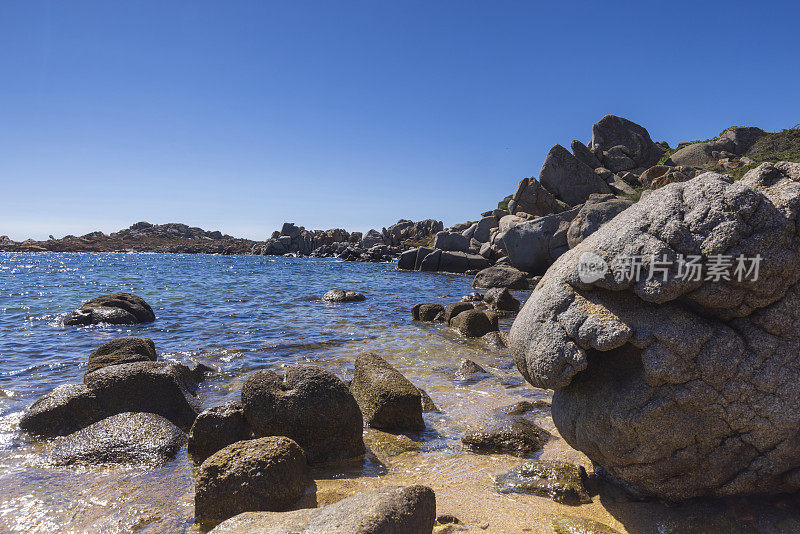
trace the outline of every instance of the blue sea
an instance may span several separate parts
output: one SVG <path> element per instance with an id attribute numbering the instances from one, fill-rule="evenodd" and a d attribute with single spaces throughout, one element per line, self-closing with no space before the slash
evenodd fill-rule
<path id="1" fill-rule="evenodd" d="M 452 302 L 471 292 L 469 276 L 397 271 L 394 264 L 351 263 L 334 260 L 278 257 L 151 254 L 0 253 L 0 532 L 127 531 L 194 531 L 192 468 L 183 450 L 174 461 L 160 468 L 57 468 L 47 465 L 48 443 L 36 442 L 17 429 L 22 411 L 41 395 L 64 383 L 81 383 L 89 353 L 105 342 L 119 336 L 136 335 L 152 338 L 161 359 L 209 365 L 217 370 L 201 387 L 199 396 L 207 408 L 238 397 L 243 380 L 255 370 L 309 362 L 324 366 L 346 379 L 352 376 L 353 361 L 360 352 L 378 352 L 431 395 L 442 411 L 425 414 L 428 430 L 416 436 L 398 436 L 367 429 L 364 437 L 374 454 L 357 467 L 339 472 L 318 473 L 318 501 L 335 500 L 359 487 L 419 480 L 430 484 L 457 481 L 467 492 L 471 478 L 479 485 L 473 495 L 481 502 L 486 479 L 484 457 L 464 452 L 459 437 L 496 406 L 546 394 L 525 385 L 508 355 L 485 347 L 480 341 L 464 339 L 442 325 L 414 323 L 409 310 L 417 302 Z M 152 305 L 157 321 L 145 325 L 66 327 L 59 324 L 60 317 L 95 296 L 119 291 L 134 292 Z M 471 358 L 487 368 L 492 376 L 477 383 L 461 383 L 453 377 L 462 358 Z M 319 297 L 334 286 L 361 292 L 368 298 L 362 303 L 324 304 Z M 457 491 L 454 499 L 464 499 L 464 491 Z"/>

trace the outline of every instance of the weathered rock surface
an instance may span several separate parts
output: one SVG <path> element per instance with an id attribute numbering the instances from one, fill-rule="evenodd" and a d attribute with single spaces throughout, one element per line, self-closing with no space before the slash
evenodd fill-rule
<path id="1" fill-rule="evenodd" d="M 436 303 L 423 303 L 412 306 L 412 319 L 414 320 L 425 322 L 432 322 L 441 314 L 445 311 L 445 307 L 443 305 Z"/>
<path id="2" fill-rule="evenodd" d="M 20 421 L 20 429 L 44 437 L 68 435 L 102 419 L 107 416 L 97 398 L 86 386 L 82 385 L 63 385 L 57 387 L 34 402 L 25 412 Z"/>
<path id="3" fill-rule="evenodd" d="M 182 429 L 188 430 L 191 426 L 200 410 L 200 404 L 195 395 L 197 385 L 196 378 L 190 369 L 179 363 L 143 361 L 109 366 L 101 368 L 85 375 L 84 382 L 106 414 L 111 415 L 126 412 L 146 412 L 163 416 Z"/>
<path id="4" fill-rule="evenodd" d="M 227 446 L 240 441 L 250 439 L 252 434 L 244 415 L 243 408 L 239 402 L 231 402 L 226 404 L 210 408 L 199 414 L 192 425 L 188 437 L 188 451 L 195 463 L 201 463 L 208 457 Z"/>
<path id="5" fill-rule="evenodd" d="M 361 410 L 364 420 L 370 427 L 388 430 L 421 430 L 426 427 L 422 417 L 422 401 L 420 392 L 410 381 L 384 359 L 372 353 L 357 356 L 354 367 L 354 375 L 350 388 Z"/>
<path id="6" fill-rule="evenodd" d="M 102 323 L 117 324 L 131 324 L 151 322 L 155 320 L 155 316 L 150 306 L 139 296 L 129 293 L 115 293 L 94 298 L 66 315 L 63 320 L 63 324 L 68 326 L 77 325 L 85 325 Z"/>
<path id="7" fill-rule="evenodd" d="M 610 193 L 610 189 L 603 179 L 596 174 L 593 169 L 580 161 L 561 145 L 555 145 L 548 154 L 541 169 L 539 179 L 540 183 L 560 200 L 570 206 L 574 206 L 583 203 L 592 193 Z"/>
<path id="8" fill-rule="evenodd" d="M 128 412 L 108 417 L 85 428 L 56 440 L 51 451 L 51 459 L 57 465 L 145 464 L 150 465 L 160 465 L 171 459 L 186 442 L 186 434 L 165 418 L 151 413 L 132 413 Z"/>
<path id="9" fill-rule="evenodd" d="M 251 512 L 238 515 L 217 526 L 212 532 L 216 534 L 242 534 L 256 532 L 275 534 L 431 534 L 436 517 L 436 504 L 434 492 L 426 486 L 417 485 L 408 487 L 389 486 L 355 495 L 325 507 L 280 513 L 262 512 Z"/>
<path id="10" fill-rule="evenodd" d="M 505 493 L 513 492 L 531 494 L 551 499 L 562 504 L 574 505 L 585 504 L 592 502 L 583 484 L 587 476 L 584 467 L 567 462 L 555 460 L 539 460 L 525 463 L 500 476 L 496 480 L 498 491 Z"/>
<path id="11" fill-rule="evenodd" d="M 597 157 L 605 168 L 609 169 L 613 172 L 629 171 L 638 168 L 647 168 L 656 164 L 663 154 L 663 150 L 658 144 L 654 143 L 646 129 L 641 126 L 626 119 L 612 115 L 607 115 L 592 127 L 592 137 L 589 148 Z"/>
<path id="12" fill-rule="evenodd" d="M 474 309 L 474 304 L 471 302 L 456 302 L 458 303 L 453 303 L 446 306 L 442 315 L 443 322 L 449 325 L 454 318 L 462 312 Z"/>
<path id="13" fill-rule="evenodd" d="M 452 251 L 465 252 L 469 250 L 469 238 L 468 238 L 457 232 L 448 232 L 444 231 L 436 234 L 434 241 L 434 248 L 446 251 Z"/>
<path id="14" fill-rule="evenodd" d="M 351 302 L 364 301 L 366 297 L 362 293 L 350 291 L 345 291 L 341 289 L 331 289 L 323 295 L 322 300 L 326 302 L 334 302 L 338 303 L 345 302 Z"/>
<path id="15" fill-rule="evenodd" d="M 526 272 L 539 274 L 544 272 L 558 257 L 569 249 L 567 241 L 567 232 L 572 221 L 578 213 L 579 207 L 571 210 L 522 223 L 512 224 L 503 237 L 504 248 L 507 253 L 512 266 Z"/>
<path id="16" fill-rule="evenodd" d="M 536 387 L 556 389 L 553 399 L 553 419 L 564 439 L 607 471 L 643 493 L 674 501 L 703 495 L 719 496 L 785 492 L 800 490 L 800 352 L 800 331 L 793 325 L 800 320 L 800 240 L 798 233 L 800 206 L 800 164 L 763 164 L 735 182 L 728 176 L 711 173 L 660 188 L 618 216 L 558 260 L 532 294 L 510 330 L 512 354 L 522 375 Z M 623 255 L 644 255 L 644 273 L 653 265 L 651 257 L 672 260 L 664 276 L 615 278 L 610 270 L 593 283 L 579 279 L 577 266 L 584 254 L 597 255 L 611 265 Z M 679 277 L 677 255 L 701 255 L 708 270 L 717 254 L 752 258 L 761 255 L 759 277 L 730 275 L 730 280 Z"/>
<path id="17" fill-rule="evenodd" d="M 521 305 L 520 301 L 513 296 L 507 288 L 495 287 L 488 290 L 487 291 L 484 297 L 484 302 L 490 306 L 490 308 L 501 311 L 505 311 L 515 313 L 519 311 Z"/>
<path id="18" fill-rule="evenodd" d="M 461 334 L 466 337 L 481 337 L 490 332 L 498 330 L 497 321 L 496 316 L 491 316 L 484 311 L 472 309 L 464 311 L 460 313 L 451 320 L 450 326 L 454 328 Z"/>
<path id="19" fill-rule="evenodd" d="M 596 231 L 604 224 L 635 203 L 630 200 L 618 198 L 612 195 L 592 195 L 578 212 L 570 225 L 567 235 L 568 245 L 573 248 L 587 237 Z"/>
<path id="20" fill-rule="evenodd" d="M 308 472 L 306 457 L 299 445 L 287 437 L 264 437 L 235 443 L 217 452 L 202 463 L 195 483 L 195 518 L 201 523 L 219 522 L 244 512 L 259 511 L 282 511 L 290 509 L 302 496 L 311 482 Z"/>
<path id="21" fill-rule="evenodd" d="M 467 433 L 462 439 L 462 443 L 475 452 L 488 453 L 507 453 L 519 456 L 526 456 L 542 449 L 544 445 L 550 438 L 550 433 L 533 423 L 521 417 L 505 417 L 490 422 L 478 429 Z"/>
<path id="22" fill-rule="evenodd" d="M 506 288 L 514 290 L 523 290 L 528 289 L 529 283 L 525 273 L 513 267 L 500 265 L 487 268 L 480 271 L 476 274 L 471 287 L 478 289 L 486 289 L 496 287 Z"/>
<path id="23" fill-rule="evenodd" d="M 640 183 L 645 186 L 654 188 L 658 188 L 671 183 L 686 181 L 696 176 L 697 172 L 693 167 L 678 166 L 656 165 L 643 172 L 639 178 Z"/>
<path id="24" fill-rule="evenodd" d="M 590 519 L 578 517 L 560 517 L 553 519 L 552 524 L 554 534 L 620 534 L 620 532 L 606 525 Z M 697 532 L 708 532 L 704 530 Z M 682 530 L 680 532 L 688 532 Z"/>
<path id="25" fill-rule="evenodd" d="M 108 342 L 102 345 L 90 354 L 87 366 L 87 373 L 91 372 L 106 366 L 124 363 L 129 363 L 143 361 L 156 361 L 157 357 L 153 341 L 148 338 L 142 337 L 121 337 Z"/>
<path id="26" fill-rule="evenodd" d="M 570 207 L 567 204 L 558 199 L 549 191 L 535 178 L 532 177 L 521 180 L 512 200 L 509 204 L 509 209 L 512 215 L 519 213 L 529 214 L 533 216 L 541 216 L 561 212 Z"/>
<path id="27" fill-rule="evenodd" d="M 322 368 L 310 365 L 298 365 L 287 370 L 284 379 L 271 370 L 260 370 L 249 376 L 242 386 L 241 398 L 245 417 L 255 436 L 286 436 L 297 442 L 303 449 L 310 463 L 317 463 L 341 460 L 362 455 L 365 451 L 362 435 L 363 429 L 363 418 L 357 402 L 348 388 L 337 376 Z"/>
<path id="28" fill-rule="evenodd" d="M 455 376 L 457 380 L 465 381 L 488 377 L 491 374 L 481 366 L 472 360 L 468 359 L 462 359 Z"/>

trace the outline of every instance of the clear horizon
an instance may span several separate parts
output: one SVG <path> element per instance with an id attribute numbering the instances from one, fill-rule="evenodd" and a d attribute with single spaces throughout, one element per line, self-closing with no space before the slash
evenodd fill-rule
<path id="1" fill-rule="evenodd" d="M 447 226 L 476 218 L 514 190 L 521 177 L 536 176 L 551 146 L 590 139 L 592 125 L 608 113 L 623 116 L 646 127 L 655 141 L 676 142 L 710 138 L 731 125 L 754 125 L 773 132 L 800 123 L 798 48 L 795 27 L 800 5 L 786 2 L 712 4 L 675 2 L 665 5 L 579 2 L 543 6 L 526 2 L 255 2 L 142 2 L 138 3 L 15 1 L 0 4 L 1 83 L 0 180 L 0 234 L 19 240 L 117 231 L 141 220 L 156 224 L 175 222 L 263 241 L 286 220 L 311 229 L 343 228 L 358 232 L 391 225 L 399 219 L 439 219 Z"/>

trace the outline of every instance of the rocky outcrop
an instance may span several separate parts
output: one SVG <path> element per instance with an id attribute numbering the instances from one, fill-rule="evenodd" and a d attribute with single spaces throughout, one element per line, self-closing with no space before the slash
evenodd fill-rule
<path id="1" fill-rule="evenodd" d="M 630 200 L 618 198 L 612 195 L 592 195 L 578 212 L 576 216 L 570 224 L 567 234 L 567 240 L 569 247 L 573 248 L 587 237 L 596 231 L 604 224 L 635 203 Z"/>
<path id="2" fill-rule="evenodd" d="M 143 361 L 156 361 L 157 357 L 153 341 L 148 338 L 142 337 L 121 337 L 108 342 L 102 345 L 90 354 L 87 366 L 87 373 L 91 372 L 110 365 Z"/>
<path id="3" fill-rule="evenodd" d="M 366 297 L 362 293 L 350 291 L 345 291 L 341 289 L 331 289 L 323 295 L 322 300 L 326 302 L 333 302 L 337 303 L 346 302 L 353 302 L 364 301 Z"/>
<path id="4" fill-rule="evenodd" d="M 614 476 L 643 493 L 674 501 L 700 496 L 722 496 L 795 491 L 800 489 L 800 447 L 800 359 L 796 348 L 800 340 L 794 323 L 800 319 L 800 236 L 800 164 L 763 164 L 735 182 L 728 176 L 711 173 L 660 188 L 618 216 L 559 259 L 547 273 L 515 321 L 510 334 L 512 353 L 522 375 L 536 387 L 554 389 L 552 417 L 564 439 Z M 719 277 L 721 257 L 760 258 L 758 277 L 732 270 Z M 636 277 L 629 271 L 616 269 L 632 254 L 643 256 L 642 271 L 659 268 L 654 277 Z M 701 277 L 686 276 L 679 255 L 700 257 Z M 613 268 L 592 270 L 588 279 L 582 265 L 603 263 Z"/>
<path id="5" fill-rule="evenodd" d="M 257 371 L 247 378 L 242 387 L 241 398 L 244 414 L 255 436 L 286 436 L 297 442 L 303 449 L 310 463 L 320 463 L 356 457 L 364 454 L 365 448 L 362 437 L 363 419 L 358 404 L 349 389 L 340 379 L 330 372 L 317 366 L 299 365 L 288 369 L 283 379 L 271 370 Z"/>
<path id="6" fill-rule="evenodd" d="M 314 534 L 318 533 L 335 534 L 431 534 L 436 518 L 436 502 L 434 492 L 425 485 L 405 486 L 388 486 L 348 497 L 334 504 L 318 508 L 279 513 L 261 512 L 244 513 L 225 521 L 213 530 L 213 534 L 242 534 L 256 532 L 268 532 L 272 534 Z"/>
<path id="7" fill-rule="evenodd" d="M 356 357 L 354 373 L 350 388 L 360 408 L 366 424 L 371 427 L 387 430 L 406 430 L 417 431 L 426 428 L 422 416 L 422 401 L 420 392 L 408 379 L 381 357 L 370 353 Z"/>
<path id="8" fill-rule="evenodd" d="M 516 290 L 525 290 L 529 288 L 529 283 L 525 273 L 513 267 L 509 266 L 497 265 L 481 270 L 476 274 L 471 287 L 478 289 L 486 289 L 496 287 L 501 287 Z"/>
<path id="9" fill-rule="evenodd" d="M 231 444 L 252 438 L 252 433 L 246 420 L 241 404 L 237 402 L 231 402 L 226 404 L 210 408 L 199 414 L 195 420 L 189 432 L 188 439 L 188 453 L 196 463 L 201 463 L 207 458 L 216 452 Z"/>
<path id="10" fill-rule="evenodd" d="M 509 210 L 511 214 L 523 213 L 535 216 L 542 216 L 560 212 L 570 208 L 567 204 L 558 199 L 535 178 L 532 177 L 521 180 L 515 193 L 509 203 Z"/>
<path id="11" fill-rule="evenodd" d="M 240 441 L 218 451 L 203 462 L 196 477 L 195 490 L 195 519 L 202 524 L 213 524 L 245 512 L 256 511 L 282 511 L 290 509 L 303 495 L 311 483 L 305 454 L 299 445 L 287 437 L 265 437 L 257 439 Z"/>
<path id="12" fill-rule="evenodd" d="M 140 297 L 131 293 L 115 293 L 94 298 L 68 314 L 62 320 L 63 324 L 68 326 L 97 324 L 101 323 L 116 324 L 131 324 L 153 322 L 156 318 L 150 306 Z"/>
<path id="13" fill-rule="evenodd" d="M 165 418 L 151 413 L 121 413 L 92 424 L 85 428 L 56 440 L 50 455 L 54 464 L 60 465 L 144 464 L 153 466 L 162 464 L 174 457 L 177 452 L 186 442 L 186 434 Z"/>
<path id="14" fill-rule="evenodd" d="M 658 144 L 654 143 L 646 129 L 641 126 L 626 119 L 612 115 L 607 115 L 592 127 L 592 137 L 589 148 L 603 166 L 615 173 L 649 168 L 657 163 L 663 154 L 663 149 Z"/>
<path id="15" fill-rule="evenodd" d="M 444 231 L 436 234 L 433 245 L 435 249 L 446 251 L 468 252 L 470 243 L 469 239 L 460 233 L 456 232 L 448 232 Z"/>
<path id="16" fill-rule="evenodd" d="M 550 151 L 546 157 L 539 176 L 539 182 L 558 199 L 570 206 L 581 204 L 593 193 L 610 193 L 610 189 L 604 180 L 599 177 L 592 169 L 580 161 L 561 145 L 555 145 Z"/>
<path id="17" fill-rule="evenodd" d="M 646 187 L 658 188 L 671 183 L 686 181 L 696 176 L 697 172 L 695 168 L 682 166 L 656 165 L 646 170 L 639 178 L 639 182 Z"/>

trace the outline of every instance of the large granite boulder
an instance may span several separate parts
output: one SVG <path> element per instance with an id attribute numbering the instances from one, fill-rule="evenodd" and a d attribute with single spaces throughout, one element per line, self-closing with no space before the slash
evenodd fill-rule
<path id="1" fill-rule="evenodd" d="M 618 198 L 612 195 L 592 195 L 578 212 L 576 216 L 570 224 L 567 234 L 568 245 L 573 248 L 584 239 L 596 231 L 604 224 L 635 203 L 630 200 Z"/>
<path id="2" fill-rule="evenodd" d="M 540 171 L 539 182 L 558 199 L 570 206 L 574 206 L 582 203 L 593 193 L 611 193 L 607 183 L 595 173 L 593 169 L 580 161 L 561 145 L 555 145 L 548 154 Z"/>
<path id="3" fill-rule="evenodd" d="M 691 144 L 683 147 L 671 154 L 668 161 L 674 166 L 683 166 L 700 167 L 709 163 L 715 162 L 719 159 L 712 154 L 723 149 L 714 141 L 709 142 L 700 142 Z"/>
<path id="4" fill-rule="evenodd" d="M 494 287 L 502 287 L 514 290 L 525 290 L 529 288 L 529 283 L 525 273 L 511 266 L 497 265 L 481 270 L 476 274 L 471 287 L 478 289 L 486 289 Z"/>
<path id="5" fill-rule="evenodd" d="M 499 225 L 498 219 L 493 216 L 485 216 L 475 225 L 475 229 L 472 237 L 481 243 L 489 242 L 491 230 L 498 227 Z"/>
<path id="6" fill-rule="evenodd" d="M 656 164 L 664 153 L 663 148 L 652 141 L 647 130 L 641 126 L 626 119 L 612 115 L 607 115 L 592 127 L 592 137 L 589 148 L 605 167 L 616 173 L 641 168 L 648 168 Z"/>
<path id="7" fill-rule="evenodd" d="M 410 381 L 384 359 L 372 353 L 357 356 L 355 361 L 353 378 L 350 388 L 361 410 L 365 421 L 370 427 L 388 430 L 406 430 L 417 431 L 426 428 L 422 416 L 422 401 L 420 392 Z"/>
<path id="8" fill-rule="evenodd" d="M 182 429 L 188 430 L 200 412 L 200 403 L 195 395 L 197 387 L 197 376 L 187 367 L 180 363 L 143 361 L 113 365 L 101 368 L 85 375 L 84 382 L 106 414 L 111 415 L 126 412 L 145 412 L 161 415 Z"/>
<path id="9" fill-rule="evenodd" d="M 257 532 L 267 532 L 274 534 L 431 534 L 436 518 L 436 502 L 434 492 L 427 486 L 415 485 L 406 487 L 388 486 L 355 495 L 327 506 L 281 513 L 269 512 L 252 512 L 240 514 L 218 525 L 211 533 L 217 534 L 241 534 Z"/>
<path id="10" fill-rule="evenodd" d="M 765 131 L 757 127 L 732 127 L 727 129 L 720 135 L 720 139 L 731 141 L 733 145 L 732 151 L 736 154 L 741 155 L 748 151 L 762 136 L 767 135 Z"/>
<path id="11" fill-rule="evenodd" d="M 255 436 L 286 436 L 297 442 L 303 449 L 310 463 L 320 463 L 357 457 L 364 454 L 365 448 L 362 436 L 363 428 L 363 418 L 357 402 L 348 388 L 336 375 L 320 367 L 309 365 L 298 365 L 287 370 L 283 378 L 269 370 L 260 370 L 249 376 L 242 385 L 241 400 L 245 417 Z"/>
<path id="12" fill-rule="evenodd" d="M 196 477 L 195 492 L 195 517 L 198 522 L 207 524 L 219 522 L 244 512 L 257 511 L 284 511 L 290 509 L 304 494 L 307 486 L 311 484 L 305 454 L 299 445 L 289 438 L 277 436 L 241 441 L 230 445 L 217 452 L 203 462 Z"/>
<path id="13" fill-rule="evenodd" d="M 165 418 L 151 413 L 127 413 L 113 415 L 76 432 L 56 439 L 51 452 L 51 459 L 55 465 L 86 465 L 133 464 L 160 465 L 171 459 L 186 442 L 186 434 Z"/>
<path id="14" fill-rule="evenodd" d="M 104 344 L 90 354 L 87 366 L 87 373 L 91 372 L 106 366 L 124 363 L 129 363 L 143 361 L 156 361 L 157 357 L 154 342 L 147 337 L 120 337 Z"/>
<path id="15" fill-rule="evenodd" d="M 575 157 L 580 161 L 585 164 L 593 170 L 603 167 L 601 162 L 589 148 L 579 140 L 573 140 L 571 144 L 571 148 Z"/>
<path id="16" fill-rule="evenodd" d="M 614 476 L 643 493 L 674 501 L 700 496 L 724 496 L 797 491 L 800 487 L 800 331 L 796 327 L 800 318 L 800 164 L 784 163 L 760 165 L 738 181 L 717 173 L 705 173 L 687 182 L 671 184 L 649 194 L 557 260 L 533 292 L 511 329 L 510 346 L 519 371 L 535 387 L 554 389 L 552 418 L 564 439 Z M 641 257 L 643 276 L 636 276 L 631 257 Z M 700 277 L 689 267 L 699 255 Z"/>
<path id="17" fill-rule="evenodd" d="M 436 234 L 434 241 L 434 248 L 445 251 L 452 251 L 465 252 L 469 250 L 469 239 L 460 233 L 443 231 Z"/>
<path id="18" fill-rule="evenodd" d="M 68 326 L 77 325 L 85 325 L 102 323 L 117 324 L 131 324 L 153 322 L 156 318 L 150 306 L 140 297 L 131 293 L 116 293 L 97 297 L 85 303 L 75 310 L 67 314 L 62 320 L 63 324 Z"/>
<path id="19" fill-rule="evenodd" d="M 537 180 L 532 177 L 522 179 L 509 205 L 509 210 L 512 215 L 519 213 L 525 213 L 534 216 L 542 216 L 560 212 L 570 208 L 565 203 L 559 200 Z"/>
<path id="20" fill-rule="evenodd" d="M 578 213 L 579 207 L 571 210 L 522 223 L 511 224 L 509 229 L 503 236 L 504 249 L 508 255 L 511 265 L 520 270 L 536 274 L 541 274 L 562 254 L 568 250 L 567 232 L 572 221 Z"/>
<path id="21" fill-rule="evenodd" d="M 363 236 L 360 244 L 362 249 L 368 249 L 374 246 L 380 245 L 384 245 L 385 243 L 383 236 L 380 232 L 374 229 L 371 229 L 365 234 Z"/>
<path id="22" fill-rule="evenodd" d="M 241 404 L 237 402 L 230 402 L 223 405 L 210 408 L 199 414 L 192 425 L 188 437 L 188 452 L 195 463 L 201 463 L 211 455 L 229 445 L 252 437 L 252 433 L 246 420 Z"/>

